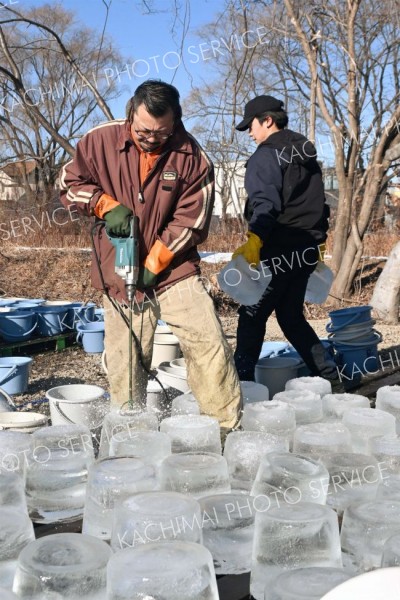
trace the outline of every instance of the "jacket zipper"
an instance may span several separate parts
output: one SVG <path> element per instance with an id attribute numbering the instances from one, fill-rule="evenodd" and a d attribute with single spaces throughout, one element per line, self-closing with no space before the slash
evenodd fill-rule
<path id="1" fill-rule="evenodd" d="M 155 162 L 152 168 L 147 175 L 145 180 L 144 181 L 144 182 L 139 184 L 139 188 L 138 199 L 139 203 L 143 204 L 145 202 L 144 197 L 144 189 L 146 182 L 150 177 L 151 175 L 155 170 L 157 166 L 161 159 L 162 158 L 168 154 L 172 150 L 168 150 L 163 153 L 159 155 L 158 159 Z"/>

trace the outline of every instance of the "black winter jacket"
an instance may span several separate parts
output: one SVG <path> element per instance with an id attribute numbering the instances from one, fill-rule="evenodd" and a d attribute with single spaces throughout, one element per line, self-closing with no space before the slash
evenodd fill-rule
<path id="1" fill-rule="evenodd" d="M 316 150 L 313 144 L 302 135 L 288 129 L 284 129 L 272 134 L 265 142 L 261 143 L 248 161 L 245 177 L 245 186 L 248 197 L 245 212 L 245 216 L 249 223 L 249 230 L 258 235 L 264 242 L 266 246 L 293 247 L 311 244 L 317 245 L 325 241 L 328 228 L 329 206 L 326 204 L 321 169 L 316 157 Z"/>

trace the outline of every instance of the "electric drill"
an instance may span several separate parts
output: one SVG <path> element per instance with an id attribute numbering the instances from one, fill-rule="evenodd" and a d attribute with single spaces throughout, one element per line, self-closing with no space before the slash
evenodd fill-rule
<path id="1" fill-rule="evenodd" d="M 138 217 L 134 214 L 130 220 L 130 232 L 128 236 L 121 237 L 117 236 L 106 230 L 107 235 L 115 249 L 115 272 L 125 281 L 125 285 L 128 301 L 131 303 L 133 299 L 137 285 L 139 274 L 139 260 L 138 237 Z"/>

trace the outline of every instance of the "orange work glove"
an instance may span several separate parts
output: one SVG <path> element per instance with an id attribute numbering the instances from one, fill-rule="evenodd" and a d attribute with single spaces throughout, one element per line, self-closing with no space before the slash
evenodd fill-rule
<path id="1" fill-rule="evenodd" d="M 250 264 L 258 264 L 260 261 L 260 251 L 263 245 L 262 240 L 256 234 L 252 232 L 247 232 L 248 241 L 233 252 L 232 258 L 242 255 L 246 261 Z"/>
<path id="2" fill-rule="evenodd" d="M 139 287 L 147 288 L 148 287 L 153 287 L 156 283 L 158 275 L 168 267 L 175 255 L 159 240 L 157 240 L 152 247 L 145 261 L 141 270 L 139 281 Z"/>

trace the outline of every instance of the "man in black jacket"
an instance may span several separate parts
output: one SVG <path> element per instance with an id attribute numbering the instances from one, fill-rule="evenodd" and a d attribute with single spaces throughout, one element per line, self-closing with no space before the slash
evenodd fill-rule
<path id="1" fill-rule="evenodd" d="M 285 336 L 302 358 L 312 374 L 333 380 L 337 379 L 337 370 L 334 362 L 326 358 L 324 348 L 316 334 L 304 317 L 303 306 L 308 280 L 319 260 L 323 259 L 324 245 L 327 236 L 329 209 L 325 202 L 321 169 L 317 161 L 315 146 L 302 135 L 285 128 L 288 123 L 288 117 L 283 107 L 283 102 L 271 96 L 261 95 L 246 103 L 244 118 L 235 128 L 240 131 L 247 131 L 258 147 L 248 161 L 245 176 L 245 187 L 248 197 L 245 213 L 248 224 L 248 241 L 234 252 L 233 257 L 242 255 L 249 264 L 261 262 L 263 269 L 269 268 L 272 274 L 271 282 L 257 306 L 240 306 L 235 361 L 240 379 L 254 381 L 255 367 L 259 357 L 265 334 L 267 320 L 274 310 L 279 324 Z"/>

